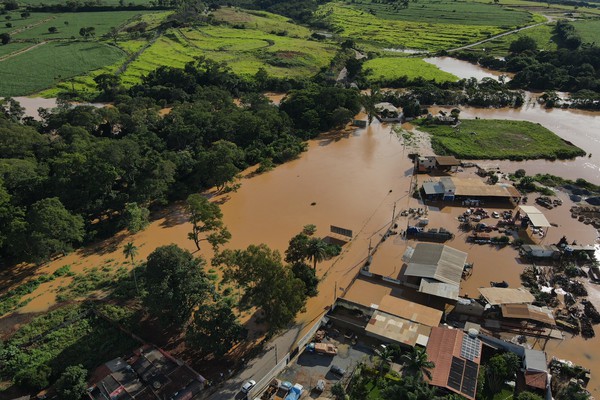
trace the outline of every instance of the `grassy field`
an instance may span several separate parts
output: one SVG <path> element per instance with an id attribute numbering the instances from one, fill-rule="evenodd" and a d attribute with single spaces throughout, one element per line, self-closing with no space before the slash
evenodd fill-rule
<path id="1" fill-rule="evenodd" d="M 600 19 L 590 19 L 586 20 L 575 21 L 571 23 L 575 27 L 576 31 L 581 37 L 584 43 L 596 43 L 596 45 L 600 45 Z"/>
<path id="2" fill-rule="evenodd" d="M 477 41 L 500 33 L 506 29 L 491 25 L 465 25 L 395 20 L 379 18 L 367 12 L 339 3 L 327 3 L 319 8 L 317 13 L 325 20 L 332 24 L 340 35 L 384 47 L 435 50 L 449 49 Z"/>
<path id="3" fill-rule="evenodd" d="M 421 78 L 438 82 L 457 81 L 457 77 L 451 74 L 441 70 L 435 66 L 418 58 L 408 57 L 384 57 L 369 60 L 363 64 L 363 69 L 371 69 L 372 73 L 368 75 L 369 81 L 374 82 L 381 81 L 382 79 L 389 80 L 400 78 L 405 76 L 410 79 Z"/>
<path id="4" fill-rule="evenodd" d="M 46 13 L 33 13 L 27 18 L 22 18 L 20 15 L 22 11 L 11 11 L 2 17 L 3 21 L 0 25 L 0 34 L 4 33 L 8 33 L 12 35 L 16 34 L 20 31 L 32 27 L 32 28 L 48 20 L 52 20 L 56 14 Z M 5 23 L 9 23 L 13 26 L 7 27 Z M 4 18 L 10 17 L 9 22 Z"/>
<path id="5" fill-rule="evenodd" d="M 532 21 L 531 13 L 489 3 L 479 3 L 471 1 L 427 0 L 421 0 L 417 3 L 412 1 L 407 8 L 398 7 L 397 4 L 383 3 L 376 3 L 366 0 L 361 0 L 350 3 L 356 8 L 366 12 L 374 12 L 377 17 L 387 19 L 407 21 L 463 25 L 495 26 L 507 28 L 522 25 L 526 25 Z"/>
<path id="6" fill-rule="evenodd" d="M 501 37 L 479 45 L 472 47 L 472 49 L 479 50 L 485 50 L 496 56 L 505 56 L 509 51 L 509 47 L 512 42 L 523 36 L 528 36 L 535 39 L 539 49 L 549 51 L 557 49 L 556 43 L 552 41 L 552 34 L 553 25 L 540 25 L 514 34 Z"/>
<path id="7" fill-rule="evenodd" d="M 288 18 L 283 16 L 262 11 L 244 10 L 227 7 L 222 7 L 213 13 L 215 20 L 224 22 L 232 26 L 242 26 L 246 28 L 258 30 L 269 33 L 281 33 L 285 32 L 287 36 L 291 37 L 306 38 L 310 36 L 311 32 L 308 28 L 290 22 Z"/>
<path id="8" fill-rule="evenodd" d="M 459 158 L 468 159 L 541 159 L 570 158 L 586 154 L 583 150 L 566 143 L 559 137 L 549 130 L 540 125 L 525 121 L 493 120 L 462 120 L 458 130 L 450 126 L 434 125 L 421 125 L 419 129 L 431 134 L 432 146 L 437 155 L 454 155 Z"/>
<path id="9" fill-rule="evenodd" d="M 12 58 L 0 62 L 0 96 L 14 96 L 31 94 L 53 86 L 60 80 L 64 80 L 116 62 L 124 57 L 123 51 L 112 46 L 96 42 L 76 42 L 64 43 L 57 42 L 45 44 Z"/>
<path id="10" fill-rule="evenodd" d="M 7 45 L 4 45 L 0 46 L 0 59 L 5 56 L 18 51 L 26 48 L 33 45 L 32 43 L 28 43 L 24 42 L 20 43 L 16 42 L 12 42 Z"/>
<path id="11" fill-rule="evenodd" d="M 118 27 L 124 24 L 130 19 L 140 14 L 140 11 L 119 11 L 117 12 L 91 12 L 71 13 L 53 14 L 44 22 L 29 29 L 27 29 L 13 35 L 14 40 L 23 39 L 35 39 L 39 40 L 81 38 L 78 31 L 83 27 L 94 27 L 96 36 L 100 36 L 105 34 L 113 27 Z M 57 33 L 50 34 L 47 29 L 51 27 L 55 27 L 58 29 Z"/>

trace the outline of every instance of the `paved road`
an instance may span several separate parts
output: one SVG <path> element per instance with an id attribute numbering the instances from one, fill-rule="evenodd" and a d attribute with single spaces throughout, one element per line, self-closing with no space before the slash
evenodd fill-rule
<path id="1" fill-rule="evenodd" d="M 254 359 L 250 361 L 244 370 L 224 383 L 222 387 L 218 388 L 217 392 L 208 399 L 213 400 L 228 400 L 235 399 L 240 400 L 246 398 L 240 392 L 240 388 L 246 380 L 252 379 L 258 382 L 276 365 L 276 356 L 278 357 L 278 361 L 291 350 L 290 349 L 299 338 L 298 336 L 303 326 L 299 324 L 295 326 L 281 335 L 276 337 L 265 345 L 266 351 Z"/>

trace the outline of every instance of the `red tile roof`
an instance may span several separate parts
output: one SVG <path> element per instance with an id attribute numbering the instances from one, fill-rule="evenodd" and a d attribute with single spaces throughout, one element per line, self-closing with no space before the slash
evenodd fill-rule
<path id="1" fill-rule="evenodd" d="M 535 388 L 546 389 L 547 381 L 547 372 L 525 372 L 525 381 L 526 385 Z"/>

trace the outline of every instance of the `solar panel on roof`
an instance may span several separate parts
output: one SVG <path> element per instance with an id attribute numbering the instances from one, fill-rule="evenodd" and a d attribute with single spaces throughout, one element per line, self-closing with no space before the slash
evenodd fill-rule
<path id="1" fill-rule="evenodd" d="M 474 398 L 477 384 L 478 365 L 471 361 L 466 361 L 463 380 L 462 385 L 461 392 L 467 396 Z"/>
<path id="2" fill-rule="evenodd" d="M 471 337 L 468 335 L 464 335 L 461 348 L 461 357 L 466 359 L 472 361 L 476 358 L 478 358 L 480 354 L 480 339 Z"/>
<path id="3" fill-rule="evenodd" d="M 465 363 L 465 361 L 457 357 L 453 357 L 449 374 L 448 381 L 448 386 L 456 391 L 460 392 L 461 388 L 462 379 Z"/>

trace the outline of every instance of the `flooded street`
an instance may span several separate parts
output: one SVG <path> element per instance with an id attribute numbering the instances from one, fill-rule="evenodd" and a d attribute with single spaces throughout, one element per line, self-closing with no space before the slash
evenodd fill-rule
<path id="1" fill-rule="evenodd" d="M 317 321 L 334 300 L 345 292 L 367 257 L 370 242 L 375 245 L 388 227 L 393 216 L 410 207 L 424 207 L 409 194 L 412 166 L 407 154 L 416 150 L 424 154 L 430 153 L 427 140 L 418 135 L 405 144 L 391 129 L 391 125 L 375 122 L 366 129 L 349 128 L 345 131 L 326 134 L 309 142 L 309 150 L 296 159 L 263 174 L 243 179 L 238 191 L 214 197 L 221 203 L 225 223 L 233 235 L 227 248 L 244 248 L 251 244 L 265 243 L 283 254 L 291 237 L 300 232 L 304 225 L 316 224 L 318 237 L 330 236 L 330 224 L 353 230 L 353 239 L 345 245 L 339 258 L 318 264 L 318 276 L 322 279 L 317 297 L 309 299 L 305 311 L 296 319 L 304 328 L 299 335 Z M 546 172 L 570 178 L 582 177 L 600 184 L 600 114 L 563 110 L 545 110 L 536 105 L 522 110 L 462 108 L 461 117 L 522 119 L 540 123 L 587 151 L 593 153 L 592 157 L 563 162 L 532 161 L 519 163 L 497 162 L 506 173 L 523 167 L 529 173 Z M 14 284 L 26 277 L 52 272 L 65 265 L 70 265 L 73 272 L 81 272 L 89 268 L 125 262 L 122 250 L 125 243 L 132 241 L 139 248 L 138 261 L 143 259 L 158 246 L 174 243 L 191 251 L 195 250 L 194 243 L 186 238 L 191 229 L 180 203 L 166 209 L 142 232 L 129 236 L 124 234 L 59 259 L 39 268 L 22 265 L 0 275 L 0 285 Z M 429 210 L 430 227 L 445 227 L 457 235 L 447 244 L 469 253 L 468 261 L 475 264 L 472 276 L 461 285 L 461 294 L 476 297 L 480 286 L 489 286 L 489 282 L 506 280 L 512 288 L 520 286 L 519 274 L 525 266 L 517 260 L 517 251 L 509 246 L 501 249 L 486 245 L 473 245 L 465 241 L 466 234 L 459 232 L 457 217 L 465 209 L 446 207 Z M 596 397 L 600 392 L 600 337 L 587 342 L 579 337 L 560 342 L 552 341 L 545 345 L 549 355 L 568 358 L 594 370 L 589 388 Z M 571 219 L 569 212 L 570 202 L 565 193 L 559 193 L 565 205 L 545 212 L 549 220 L 559 226 L 550 228 L 547 237 L 535 239 L 544 244 L 555 243 L 564 235 L 581 244 L 594 244 L 597 236 L 595 229 Z M 18 311 L 25 313 L 43 311 L 54 304 L 57 287 L 68 283 L 70 278 L 64 277 L 42 285 L 28 297 L 31 301 Z M 398 236 L 386 242 L 378 252 L 378 262 L 401 266 L 401 255 L 409 243 Z M 199 253 L 208 260 L 212 255 L 205 246 Z M 401 228 L 412 222 L 403 217 L 398 222 Z M 427 176 L 419 175 L 417 183 L 421 184 Z M 473 174 L 469 169 L 462 174 Z"/>

